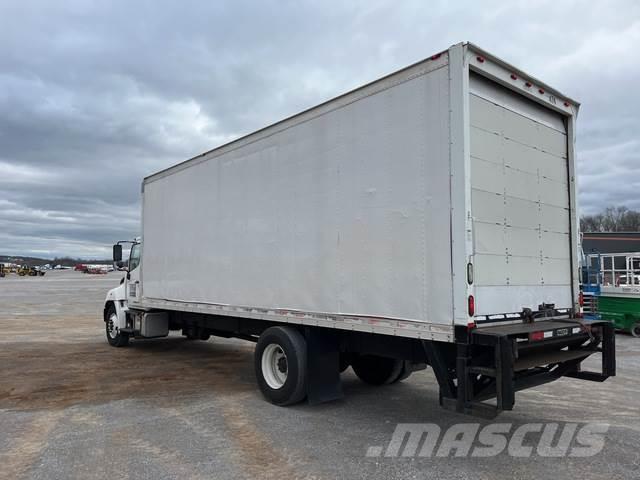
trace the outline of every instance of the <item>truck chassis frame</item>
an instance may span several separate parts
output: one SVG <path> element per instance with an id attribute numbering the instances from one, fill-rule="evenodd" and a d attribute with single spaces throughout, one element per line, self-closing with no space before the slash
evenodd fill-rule
<path id="1" fill-rule="evenodd" d="M 537 320 L 507 318 L 479 328 L 456 327 L 454 342 L 415 338 L 300 324 L 296 325 L 254 318 L 164 310 L 134 310 L 127 311 L 127 327 L 120 330 L 136 338 L 142 338 L 134 319 L 150 313 L 166 313 L 169 317 L 169 328 L 196 337 L 200 335 L 242 339 L 257 343 L 263 332 L 273 326 L 288 326 L 302 332 L 307 344 L 307 399 L 311 405 L 343 398 L 340 376 L 341 366 L 355 355 L 371 355 L 404 360 L 412 371 L 431 366 L 438 383 L 440 404 L 443 408 L 465 414 L 492 419 L 502 411 L 514 409 L 516 391 L 538 386 L 565 377 L 601 382 L 616 374 L 615 359 L 615 330 L 608 322 L 596 321 L 584 322 L 568 313 Z M 581 362 L 596 352 L 601 354 L 601 372 L 581 370 Z M 539 340 L 531 340 L 536 333 L 540 336 Z"/>

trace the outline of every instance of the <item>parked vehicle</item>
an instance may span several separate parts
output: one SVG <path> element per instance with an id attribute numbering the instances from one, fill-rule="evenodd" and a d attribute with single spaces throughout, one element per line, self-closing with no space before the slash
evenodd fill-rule
<path id="1" fill-rule="evenodd" d="M 340 372 L 351 366 L 359 378 L 372 385 L 395 384 L 428 364 L 439 382 L 441 406 L 470 414 L 491 415 L 514 408 L 515 392 L 564 377 L 601 381 L 615 374 L 614 331 L 608 323 L 580 319 L 574 145 L 577 102 L 472 44 L 458 44 L 421 62 L 144 179 L 142 241 L 133 241 L 123 284 L 108 293 L 103 310 L 108 343 L 121 348 L 132 338 L 164 337 L 173 329 L 192 339 L 235 337 L 255 342 L 255 372 L 262 394 L 274 404 L 289 405 L 305 399 L 317 403 L 341 397 Z M 593 354 L 603 355 L 601 372 L 586 371 L 580 363 Z M 122 265 L 122 243 L 114 244 L 114 261 Z"/>
<path id="2" fill-rule="evenodd" d="M 23 265 L 18 268 L 17 273 L 20 276 L 44 276 L 46 272 L 39 270 L 37 267 L 25 265 Z"/>
<path id="3" fill-rule="evenodd" d="M 585 290 L 593 292 L 592 313 L 601 319 L 610 321 L 616 329 L 630 333 L 636 337 L 640 337 L 640 252 L 631 252 L 627 253 L 596 253 L 585 256 L 583 269 L 588 272 L 583 281 Z"/>

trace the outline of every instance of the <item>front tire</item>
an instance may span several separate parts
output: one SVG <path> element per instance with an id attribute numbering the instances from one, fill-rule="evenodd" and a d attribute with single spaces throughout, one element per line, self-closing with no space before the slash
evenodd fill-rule
<path id="1" fill-rule="evenodd" d="M 299 331 L 291 327 L 281 326 L 269 328 L 262 333 L 256 345 L 254 356 L 254 365 L 257 381 L 262 394 L 272 403 L 281 406 L 290 405 L 300 402 L 306 397 L 307 377 L 307 347 L 305 338 Z"/>
<path id="2" fill-rule="evenodd" d="M 402 360 L 373 355 L 358 355 L 352 361 L 351 365 L 358 378 L 364 382 L 371 385 L 381 385 L 390 384 L 400 380 L 405 372 L 403 371 L 404 363 Z"/>
<path id="3" fill-rule="evenodd" d="M 635 324 L 631 327 L 630 332 L 632 336 L 637 338 L 640 337 L 640 322 Z"/>
<path id="4" fill-rule="evenodd" d="M 107 311 L 105 321 L 105 331 L 108 342 L 111 346 L 118 347 L 123 347 L 128 345 L 129 341 L 129 334 L 125 332 L 120 331 L 117 326 L 117 314 L 114 306 L 110 305 Z"/>

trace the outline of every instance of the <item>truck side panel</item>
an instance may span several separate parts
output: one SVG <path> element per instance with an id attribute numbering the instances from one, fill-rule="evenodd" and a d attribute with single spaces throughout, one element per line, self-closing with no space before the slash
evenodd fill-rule
<path id="1" fill-rule="evenodd" d="M 199 303 L 216 303 L 267 308 L 386 317 L 452 325 L 448 70 L 445 63 L 441 68 L 397 81 L 393 85 L 354 101 L 292 123 L 289 127 L 218 154 L 215 150 L 203 161 L 147 181 L 144 187 L 143 298 Z"/>

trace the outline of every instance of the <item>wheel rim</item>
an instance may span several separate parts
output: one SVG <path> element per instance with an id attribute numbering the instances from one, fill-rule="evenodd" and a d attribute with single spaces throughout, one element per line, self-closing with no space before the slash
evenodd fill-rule
<path id="1" fill-rule="evenodd" d="M 117 320 L 117 316 L 113 313 L 109 318 L 108 322 L 107 323 L 107 334 L 108 334 L 110 338 L 114 339 L 117 337 L 118 333 L 118 328 L 116 325 Z"/>
<path id="2" fill-rule="evenodd" d="M 264 350 L 262 355 L 261 364 L 263 376 L 268 386 L 273 389 L 279 389 L 283 386 L 287 379 L 288 373 L 288 364 L 286 355 L 280 345 L 276 344 L 269 344 Z"/>

